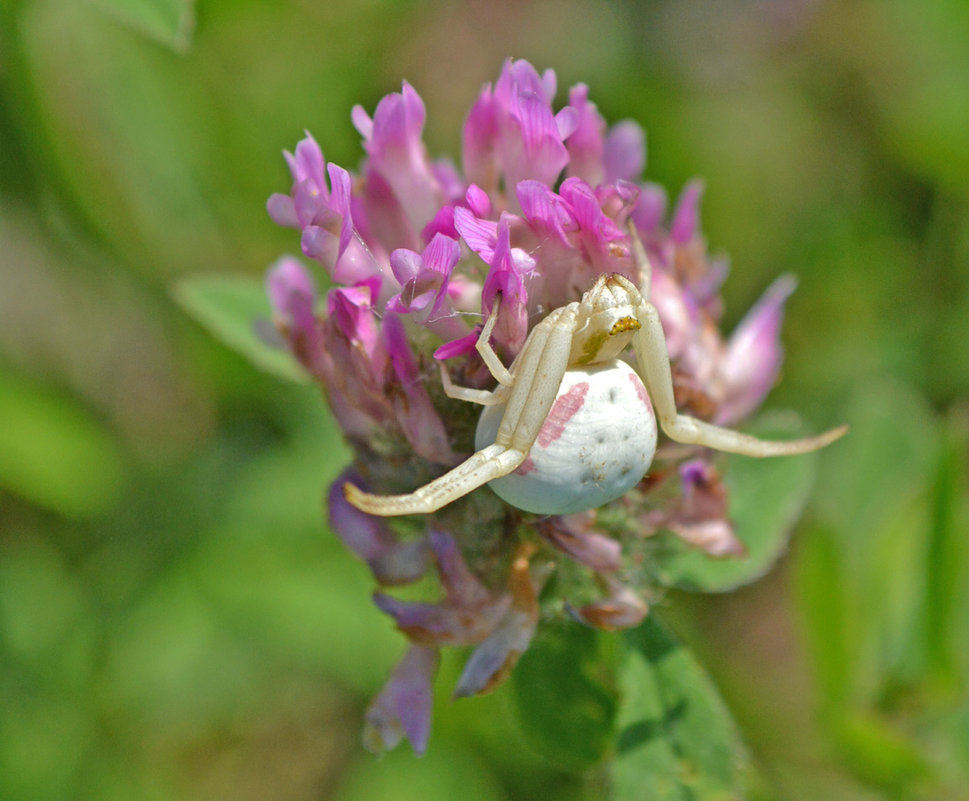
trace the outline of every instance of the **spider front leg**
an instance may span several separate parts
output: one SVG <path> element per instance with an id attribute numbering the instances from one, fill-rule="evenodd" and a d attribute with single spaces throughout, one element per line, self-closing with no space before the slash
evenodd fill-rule
<path id="1" fill-rule="evenodd" d="M 409 494 L 392 496 L 380 496 L 367 493 L 348 483 L 343 486 L 346 498 L 356 508 L 373 515 L 388 516 L 434 512 L 491 480 L 509 474 L 524 462 L 553 404 L 567 367 L 576 320 L 576 308 L 574 304 L 554 311 L 531 331 L 510 373 L 511 385 L 502 384 L 498 391 L 507 390 L 507 403 L 494 443 L 473 454 L 470 458 L 447 473 Z"/>
<path id="2" fill-rule="evenodd" d="M 499 385 L 495 391 L 491 391 L 457 386 L 453 384 L 444 362 L 439 363 L 441 379 L 444 392 L 448 397 L 487 406 L 502 404 L 507 397 L 507 389 L 515 382 L 512 374 L 502 363 L 490 343 L 491 335 L 497 320 L 501 301 L 501 295 L 499 292 L 495 297 L 492 310 L 477 340 L 475 347 L 492 376 Z"/>
<path id="3" fill-rule="evenodd" d="M 637 358 L 638 369 L 652 400 L 657 417 L 664 432 L 675 441 L 686 444 L 695 444 L 723 451 L 754 457 L 764 457 L 801 454 L 820 449 L 844 435 L 849 430 L 847 426 L 838 427 L 818 436 L 790 441 L 767 441 L 707 423 L 677 412 L 675 403 L 670 365 L 664 333 L 657 311 L 644 299 L 638 308 L 637 315 L 641 327 L 634 335 L 632 344 Z"/>

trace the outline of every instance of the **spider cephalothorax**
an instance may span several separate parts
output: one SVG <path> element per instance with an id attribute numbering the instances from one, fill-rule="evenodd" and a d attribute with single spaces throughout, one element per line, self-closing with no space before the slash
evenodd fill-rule
<path id="1" fill-rule="evenodd" d="M 658 314 L 648 299 L 650 268 L 635 234 L 631 233 L 632 247 L 644 275 L 642 291 L 621 274 L 601 275 L 581 299 L 552 311 L 532 329 L 510 368 L 505 368 L 489 343 L 500 308 L 498 298 L 475 346 L 499 386 L 493 392 L 453 386 L 442 368 L 445 392 L 451 397 L 485 405 L 476 436 L 477 452 L 449 472 L 407 495 L 385 496 L 371 495 L 348 483 L 344 486 L 348 501 L 363 512 L 383 516 L 433 512 L 488 482 L 503 499 L 524 510 L 544 514 L 565 514 L 594 508 L 622 495 L 641 479 L 653 458 L 656 439 L 654 414 L 663 430 L 672 440 L 755 457 L 798 454 L 820 449 L 844 434 L 844 426 L 815 437 L 785 442 L 765 441 L 677 413 L 666 342 Z M 618 358 L 630 343 L 635 353 L 637 370 L 633 371 Z M 566 425 L 578 430 L 555 449 L 547 447 L 561 439 Z"/>

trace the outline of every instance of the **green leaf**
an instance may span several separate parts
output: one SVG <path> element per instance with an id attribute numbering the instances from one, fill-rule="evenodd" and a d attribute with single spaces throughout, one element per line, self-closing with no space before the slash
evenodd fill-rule
<path id="1" fill-rule="evenodd" d="M 617 754 L 612 767 L 612 796 L 615 801 L 699 801 L 703 799 L 733 799 L 739 797 L 745 780 L 746 753 L 732 720 L 710 680 L 683 646 L 676 641 L 655 616 L 650 616 L 643 625 L 623 636 L 626 649 L 619 673 L 620 703 L 618 713 L 618 733 Z"/>
<path id="2" fill-rule="evenodd" d="M 835 724 L 833 734 L 840 753 L 854 773 L 869 783 L 896 789 L 924 780 L 931 774 L 931 766 L 916 742 L 881 717 L 870 713 L 848 712 Z"/>
<path id="3" fill-rule="evenodd" d="M 434 739 L 426 755 L 417 760 L 408 747 L 400 747 L 376 760 L 366 754 L 353 762 L 341 777 L 340 786 L 331 797 L 336 801 L 373 801 L 377 799 L 392 799 L 396 801 L 451 801 L 457 798 L 467 801 L 497 801 L 508 797 L 488 764 L 470 747 Z"/>
<path id="4" fill-rule="evenodd" d="M 866 562 L 868 549 L 876 539 L 878 530 L 915 496 L 924 493 L 937 451 L 939 438 L 934 412 L 923 398 L 910 388 L 895 382 L 883 381 L 859 387 L 853 394 L 843 413 L 843 419 L 851 424 L 851 430 L 845 438 L 824 453 L 824 469 L 819 477 L 815 509 L 824 522 L 843 530 L 848 536 L 843 545 L 856 565 Z"/>
<path id="5" fill-rule="evenodd" d="M 962 404 L 951 411 L 944 429 L 944 436 L 931 499 L 932 506 L 930 531 L 927 540 L 924 611 L 918 628 L 924 636 L 927 662 L 936 679 L 956 688 L 964 687 L 967 667 L 966 650 L 967 610 L 969 606 L 967 583 L 969 576 L 969 545 L 964 534 L 969 529 L 969 410 Z"/>
<path id="6" fill-rule="evenodd" d="M 195 0 L 87 0 L 90 4 L 108 13 L 133 29 L 169 47 L 177 52 L 184 52 L 189 48 L 195 26 Z"/>
<path id="7" fill-rule="evenodd" d="M 83 518 L 98 515 L 114 503 L 123 488 L 122 459 L 115 440 L 86 411 L 67 397 L 35 385 L 13 374 L 0 369 L 0 474 L 0 486 L 25 498 L 31 502 L 69 517 Z"/>
<path id="8" fill-rule="evenodd" d="M 924 671 L 929 652 L 938 647 L 936 656 L 945 659 L 950 612 L 964 582 L 959 574 L 960 556 L 952 535 L 941 529 L 933 541 L 932 468 L 940 441 L 934 415 L 919 396 L 901 386 L 887 383 L 858 390 L 845 412 L 853 427 L 847 439 L 825 455 L 818 487 L 816 509 L 821 524 L 806 533 L 795 564 L 795 584 L 813 657 L 824 685 L 824 699 L 835 709 L 849 702 L 863 707 L 880 703 L 889 688 L 917 681 Z M 943 507 L 938 508 L 945 528 Z"/>
<path id="9" fill-rule="evenodd" d="M 546 759 L 567 769 L 582 770 L 600 762 L 611 744 L 616 708 L 615 694 L 602 674 L 608 661 L 602 652 L 614 636 L 600 633 L 571 621 L 561 621 L 544 625 L 512 673 L 512 688 L 520 724 L 526 741 Z"/>
<path id="10" fill-rule="evenodd" d="M 225 344 L 250 360 L 256 367 L 282 378 L 303 383 L 309 378 L 286 349 L 272 347 L 260 337 L 257 327 L 260 323 L 269 324 L 271 312 L 264 288 L 258 280 L 241 276 L 199 275 L 180 280 L 174 287 L 173 296 L 185 310 Z"/>
<path id="11" fill-rule="evenodd" d="M 664 558 L 659 575 L 664 584 L 692 591 L 723 592 L 753 581 L 767 572 L 787 547 L 789 536 L 810 495 L 816 473 L 817 453 L 796 456 L 762 459 L 728 455 L 724 478 L 730 497 L 729 515 L 738 536 L 748 551 L 743 557 L 715 558 L 687 545 L 669 534 L 673 552 Z M 763 418 L 749 428 L 749 432 L 768 439 L 790 439 L 805 435 L 802 424 L 791 414 L 776 413 Z"/>

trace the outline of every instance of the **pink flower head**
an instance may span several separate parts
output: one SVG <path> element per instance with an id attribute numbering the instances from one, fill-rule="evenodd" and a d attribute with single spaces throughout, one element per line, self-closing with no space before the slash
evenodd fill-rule
<path id="1" fill-rule="evenodd" d="M 271 196 L 266 206 L 274 222 L 297 229 L 303 253 L 321 264 L 333 284 L 320 311 L 310 273 L 290 256 L 273 265 L 265 282 L 278 328 L 295 355 L 317 381 L 353 452 L 353 462 L 328 495 L 331 526 L 349 550 L 368 565 L 378 585 L 373 600 L 412 644 L 367 713 L 365 741 L 373 751 L 390 748 L 406 737 L 418 754 L 426 747 L 430 724 L 431 686 L 442 646 L 473 646 L 454 690 L 456 697 L 487 692 L 502 682 L 531 641 L 543 614 L 567 610 L 583 624 L 612 630 L 639 624 L 662 571 L 647 571 L 652 544 L 672 536 L 707 554 L 726 557 L 745 551 L 727 517 L 729 493 L 708 451 L 661 445 L 649 473 L 630 492 L 600 508 L 569 516 L 540 516 L 511 507 L 483 488 L 436 512 L 398 524 L 360 512 L 343 495 L 345 483 L 382 495 L 411 492 L 467 458 L 475 438 L 474 408 L 454 395 L 487 402 L 496 380 L 478 348 L 480 332 L 498 304 L 490 345 L 515 378 L 515 360 L 538 320 L 579 300 L 600 275 L 617 273 L 646 288 L 646 267 L 633 255 L 636 237 L 642 242 L 651 277 L 648 298 L 658 313 L 666 339 L 676 408 L 699 419 L 732 424 L 756 410 L 775 379 L 781 362 L 779 330 L 792 279 L 782 279 L 768 290 L 727 341 L 720 332 L 720 285 L 727 272 L 727 261 L 709 259 L 700 225 L 701 183 L 688 182 L 669 214 L 666 189 L 641 179 L 646 163 L 645 133 L 628 119 L 609 128 L 583 83 L 570 89 L 566 106 L 555 109 L 556 74 L 536 71 L 527 61 L 506 61 L 496 82 L 484 87 L 465 118 L 460 172 L 448 160 L 430 161 L 422 137 L 426 116 L 425 104 L 410 84 L 380 100 L 371 118 L 359 105 L 351 112 L 367 157 L 359 173 L 327 161 L 309 133 L 286 158 L 292 178 L 290 192 Z M 428 596 L 391 594 L 419 579 Z M 440 366 L 460 391 L 444 390 Z"/>

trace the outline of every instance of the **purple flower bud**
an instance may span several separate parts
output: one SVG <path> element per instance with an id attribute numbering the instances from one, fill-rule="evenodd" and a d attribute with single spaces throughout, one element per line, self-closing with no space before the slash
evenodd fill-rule
<path id="1" fill-rule="evenodd" d="M 485 191 L 473 183 L 467 190 L 465 197 L 468 207 L 475 216 L 482 218 L 490 217 L 492 210 L 491 200 Z"/>
<path id="2" fill-rule="evenodd" d="M 465 606 L 474 605 L 487 602 L 492 596 L 489 592 L 468 567 L 453 537 L 449 533 L 433 529 L 429 534 L 429 539 L 435 555 L 442 585 L 446 593 L 448 602 Z"/>
<path id="3" fill-rule="evenodd" d="M 663 528 L 669 529 L 686 542 L 713 557 L 740 556 L 746 553 L 744 545 L 735 535 L 732 524 L 727 520 L 728 508 L 728 497 L 726 488 L 717 470 L 709 462 L 702 459 L 694 459 L 680 465 L 678 472 L 681 492 L 678 503 L 668 502 L 664 508 L 652 510 L 640 519 L 645 531 L 653 531 Z"/>
<path id="4" fill-rule="evenodd" d="M 641 190 L 638 202 L 632 214 L 638 229 L 642 234 L 649 234 L 655 232 L 664 220 L 668 202 L 666 190 L 661 186 L 647 182 L 641 186 Z"/>
<path id="5" fill-rule="evenodd" d="M 300 227 L 295 208 L 295 204 L 293 198 L 289 195 L 284 195 L 280 193 L 273 193 L 267 201 L 267 212 L 272 220 L 278 225 L 285 227 L 289 227 L 296 228 Z"/>
<path id="6" fill-rule="evenodd" d="M 569 205 L 565 199 L 540 181 L 521 181 L 517 187 L 517 195 L 525 218 L 533 229 L 537 230 L 540 236 L 550 233 L 555 235 L 562 244 L 572 247 L 569 235 L 578 228 L 578 223 Z"/>
<path id="7" fill-rule="evenodd" d="M 439 603 L 427 603 L 402 601 L 380 592 L 374 594 L 374 601 L 380 610 L 394 618 L 399 629 L 414 642 L 427 645 L 463 645 L 479 643 L 489 636 L 497 624 L 506 614 L 511 604 L 510 595 L 492 595 L 468 568 L 450 535 L 432 530 L 430 536 L 431 546 L 435 552 L 440 579 L 445 591 L 445 600 Z"/>
<path id="8" fill-rule="evenodd" d="M 636 279 L 625 232 L 610 218 L 604 214 L 598 196 L 587 183 L 578 178 L 569 178 L 561 184 L 560 194 L 569 206 L 579 228 L 579 242 L 591 265 L 593 273 L 620 273 L 632 279 Z"/>
<path id="9" fill-rule="evenodd" d="M 324 182 L 323 174 L 325 165 L 325 160 L 321 149 L 310 133 L 306 132 L 306 137 L 297 144 L 294 155 L 284 151 L 284 155 L 289 166 L 295 183 L 300 183 L 309 180 L 315 181 L 317 185 L 322 186 Z"/>
<path id="10" fill-rule="evenodd" d="M 423 382 L 399 316 L 391 313 L 384 318 L 382 326 L 383 341 L 390 358 L 396 379 L 395 386 L 396 390 L 391 399 L 400 427 L 416 453 L 432 463 L 448 465 L 454 464 L 456 457 L 451 448 L 447 432 L 443 422 L 432 403 Z"/>
<path id="11" fill-rule="evenodd" d="M 552 184 L 568 162 L 568 154 L 562 141 L 577 122 L 572 115 L 562 117 L 562 130 L 552 110 L 550 91 L 554 94 L 554 72 L 548 70 L 541 79 L 532 66 L 524 61 L 507 61 L 495 86 L 494 98 L 498 108 L 496 112 L 498 144 L 497 150 L 506 186 L 516 187 L 520 180 L 533 179 Z"/>
<path id="12" fill-rule="evenodd" d="M 490 83 L 483 90 L 473 105 L 465 122 L 463 133 L 463 167 L 466 178 L 470 183 L 481 186 L 488 192 L 497 191 L 498 185 L 499 168 L 497 155 L 499 106 L 494 96 Z"/>
<path id="13" fill-rule="evenodd" d="M 391 531 L 384 518 L 380 518 L 361 512 L 347 502 L 344 496 L 343 484 L 350 482 L 361 488 L 368 489 L 359 475 L 352 469 L 344 472 L 331 486 L 328 496 L 329 519 L 331 527 L 349 549 L 369 566 L 378 582 L 385 587 L 413 583 L 424 574 L 429 563 L 430 551 L 428 542 L 424 539 L 403 542 Z"/>
<path id="14" fill-rule="evenodd" d="M 525 285 L 524 276 L 534 264 L 514 259 L 510 243 L 510 230 L 508 218 L 504 217 L 499 221 L 497 241 L 490 270 L 484 284 L 482 296 L 482 311 L 485 316 L 490 315 L 496 295 L 501 292 L 501 302 L 494 330 L 494 339 L 516 352 L 524 342 L 528 325 L 527 303 L 528 299 Z"/>
<path id="15" fill-rule="evenodd" d="M 470 208 L 456 207 L 454 213 L 455 227 L 462 238 L 471 250 L 479 255 L 485 262 L 490 263 L 493 258 L 498 235 L 498 222 L 479 218 Z"/>
<path id="16" fill-rule="evenodd" d="M 380 288 L 380 279 L 372 278 L 350 287 L 333 289 L 328 295 L 327 300 L 328 314 L 345 338 L 362 348 L 372 361 L 377 361 L 377 352 L 382 346 L 377 318 L 374 313 L 374 304 Z"/>
<path id="17" fill-rule="evenodd" d="M 424 228 L 421 233 L 421 238 L 425 243 L 431 241 L 435 235 L 440 234 L 456 239 L 459 237 L 454 221 L 455 213 L 455 208 L 452 206 L 442 206 L 435 216 Z"/>
<path id="18" fill-rule="evenodd" d="M 576 115 L 576 126 L 568 140 L 566 146 L 569 156 L 568 173 L 569 177 L 577 177 L 594 187 L 604 182 L 606 173 L 604 159 L 606 122 L 598 112 L 596 105 L 588 100 L 588 87 L 584 84 L 578 84 L 569 91 L 569 103 Z"/>
<path id="19" fill-rule="evenodd" d="M 697 325 L 696 311 L 675 280 L 662 271 L 653 271 L 651 300 L 658 313 L 662 323 L 667 342 L 667 349 L 671 359 L 676 359 L 684 355 L 692 342 Z"/>
<path id="20" fill-rule="evenodd" d="M 646 166 L 646 141 L 644 132 L 639 124 L 629 119 L 618 123 L 610 128 L 604 142 L 603 157 L 605 175 L 604 179 L 607 184 L 622 180 L 634 181 L 638 180 Z"/>
<path id="21" fill-rule="evenodd" d="M 425 752 L 429 736 L 433 696 L 432 682 L 440 661 L 437 649 L 412 645 L 393 672 L 387 684 L 368 709 L 363 737 L 364 746 L 372 753 L 377 754 L 395 747 L 403 737 L 407 738 L 415 754 L 421 755 Z"/>
<path id="22" fill-rule="evenodd" d="M 266 277 L 266 288 L 274 313 L 285 328 L 291 350 L 303 366 L 312 374 L 319 377 L 323 369 L 321 360 L 323 352 L 322 338 L 315 314 L 316 292 L 310 273 L 294 258 L 286 256 L 278 260 L 269 270 Z"/>
<path id="23" fill-rule="evenodd" d="M 460 258 L 460 247 L 456 240 L 437 233 L 421 254 L 405 249 L 395 250 L 391 255 L 390 263 L 395 276 L 402 287 L 401 292 L 391 299 L 386 306 L 389 310 L 413 314 L 416 319 L 425 324 L 440 318 L 443 304 L 447 298 L 446 291 L 450 274 Z"/>
<path id="24" fill-rule="evenodd" d="M 480 334 L 480 326 L 464 336 L 443 345 L 436 349 L 433 355 L 436 360 L 443 361 L 461 356 L 468 356 L 476 351 L 476 344 Z"/>
<path id="25" fill-rule="evenodd" d="M 613 183 L 603 184 L 596 188 L 595 195 L 603 213 L 620 225 L 628 218 L 638 203 L 640 192 L 639 186 L 629 181 L 620 179 Z"/>
<path id="26" fill-rule="evenodd" d="M 443 198 L 443 193 L 427 158 L 422 138 L 425 116 L 425 107 L 417 92 L 405 81 L 402 86 L 402 92 L 387 95 L 378 103 L 372 121 L 360 106 L 355 107 L 352 114 L 353 123 L 364 138 L 364 146 L 370 158 L 369 167 L 381 176 L 392 189 L 397 200 L 406 214 L 414 230 L 419 231 L 433 218 Z"/>
<path id="27" fill-rule="evenodd" d="M 268 272 L 266 278 L 267 293 L 274 312 L 288 325 L 304 323 L 313 316 L 312 312 L 316 299 L 316 289 L 312 278 L 307 270 L 293 257 L 285 256 L 276 261 Z"/>

